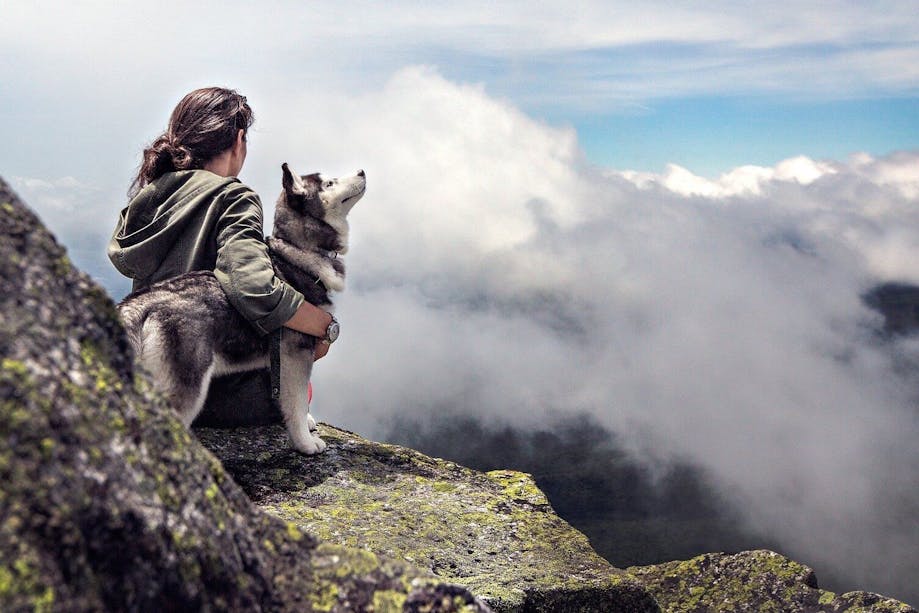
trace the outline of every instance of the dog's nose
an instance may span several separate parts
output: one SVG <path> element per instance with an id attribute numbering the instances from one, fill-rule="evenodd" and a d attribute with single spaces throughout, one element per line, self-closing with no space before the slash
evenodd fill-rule
<path id="1" fill-rule="evenodd" d="M 365 173 L 364 170 L 359 170 L 357 173 L 357 175 L 361 177 L 365 177 Z"/>

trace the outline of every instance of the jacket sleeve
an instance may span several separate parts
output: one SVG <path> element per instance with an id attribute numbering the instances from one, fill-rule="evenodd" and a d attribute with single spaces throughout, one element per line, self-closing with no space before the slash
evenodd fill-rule
<path id="1" fill-rule="evenodd" d="M 257 195 L 244 185 L 238 183 L 230 186 L 224 197 L 224 210 L 217 224 L 217 258 L 214 272 L 232 305 L 263 335 L 279 328 L 292 317 L 304 300 L 302 295 L 275 275 L 264 239 L 261 204 Z"/>

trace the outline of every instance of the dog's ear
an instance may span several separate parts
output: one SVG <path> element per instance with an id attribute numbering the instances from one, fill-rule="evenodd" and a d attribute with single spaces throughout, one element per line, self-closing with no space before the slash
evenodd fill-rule
<path id="1" fill-rule="evenodd" d="M 323 214 L 323 208 L 318 196 L 320 181 L 318 175 L 301 176 L 291 171 L 287 163 L 283 163 L 282 168 L 283 173 L 282 180 L 283 191 L 282 198 L 287 208 L 302 214 L 311 215 L 321 219 Z"/>
<path id="2" fill-rule="evenodd" d="M 305 191 L 303 183 L 299 175 L 291 171 L 286 162 L 282 164 L 282 185 L 285 191 L 291 194 L 303 194 Z"/>

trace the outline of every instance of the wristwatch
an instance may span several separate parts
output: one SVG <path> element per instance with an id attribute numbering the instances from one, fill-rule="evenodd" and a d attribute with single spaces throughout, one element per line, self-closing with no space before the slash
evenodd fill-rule
<path id="1" fill-rule="evenodd" d="M 339 337 L 340 331 L 340 326 L 334 315 L 330 314 L 331 318 L 331 321 L 328 326 L 324 337 L 322 341 L 328 344 L 333 343 Z"/>

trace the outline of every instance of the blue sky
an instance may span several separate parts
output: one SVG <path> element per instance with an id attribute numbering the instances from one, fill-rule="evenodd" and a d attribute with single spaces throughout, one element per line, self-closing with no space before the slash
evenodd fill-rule
<path id="1" fill-rule="evenodd" d="M 772 165 L 792 155 L 801 155 L 821 159 L 845 159 L 850 153 L 861 152 L 882 155 L 892 151 L 915 149 L 919 144 L 919 100 L 913 97 L 801 102 L 775 99 L 771 97 L 731 96 L 726 97 L 682 98 L 659 101 L 636 113 L 600 114 L 571 118 L 587 156 L 596 163 L 617 168 L 660 170 L 668 163 L 675 163 L 706 176 L 715 176 L 741 164 Z"/>

